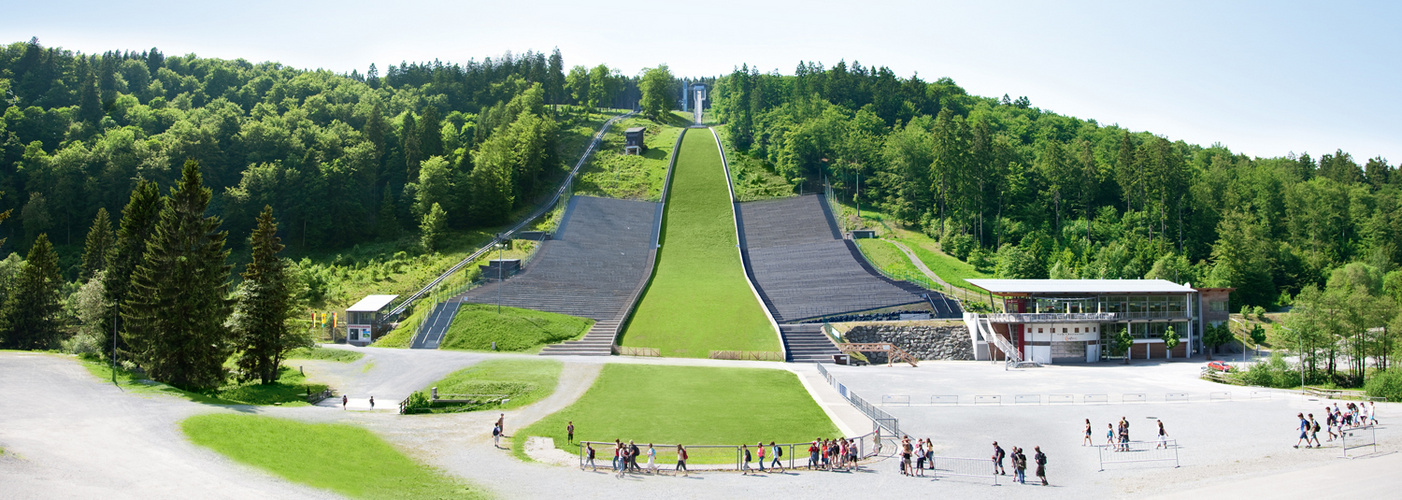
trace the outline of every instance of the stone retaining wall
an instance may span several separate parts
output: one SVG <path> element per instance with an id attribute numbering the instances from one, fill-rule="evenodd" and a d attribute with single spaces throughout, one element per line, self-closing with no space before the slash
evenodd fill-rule
<path id="1" fill-rule="evenodd" d="M 963 324 L 955 326 L 921 326 L 867 325 L 855 326 L 844 335 L 845 341 L 857 343 L 889 342 L 922 360 L 971 360 L 975 359 L 971 349 L 969 332 Z M 863 353 L 872 364 L 883 364 L 887 362 L 885 353 Z"/>

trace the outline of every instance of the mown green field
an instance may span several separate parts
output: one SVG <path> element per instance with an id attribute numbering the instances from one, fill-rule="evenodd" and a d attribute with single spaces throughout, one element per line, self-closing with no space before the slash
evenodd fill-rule
<path id="1" fill-rule="evenodd" d="M 292 350 L 287 354 L 286 359 L 294 359 L 321 360 L 339 362 L 353 362 L 363 358 L 364 354 L 360 352 L 335 349 L 329 349 L 317 347 L 311 348 L 300 348 Z"/>
<path id="2" fill-rule="evenodd" d="M 572 420 L 576 427 L 575 439 L 593 441 L 634 440 L 645 449 L 647 443 L 695 445 L 753 445 L 757 442 L 805 442 L 818 438 L 839 436 L 839 432 L 792 372 L 776 369 L 724 368 L 653 365 L 608 364 L 591 388 L 574 404 L 533 424 L 514 436 L 514 446 L 519 455 L 527 436 L 551 437 L 559 449 L 575 454 L 579 447 L 566 443 L 565 427 Z M 707 451 L 701 448 L 692 448 L 691 460 L 698 463 L 725 463 L 734 459 L 734 451 Z M 658 448 L 658 458 L 664 464 L 675 463 L 674 448 Z M 600 463 L 607 466 L 612 455 L 610 449 L 596 447 Z"/>
<path id="3" fill-rule="evenodd" d="M 242 463 L 254 466 L 291 481 L 357 498 L 488 498 L 484 490 L 460 482 L 407 457 L 385 441 L 363 428 L 342 424 L 313 424 L 263 416 L 230 414 L 207 414 L 191 417 L 181 422 L 181 429 L 195 444 L 212 449 Z"/>
<path id="4" fill-rule="evenodd" d="M 707 357 L 712 350 L 780 351 L 779 341 L 746 281 L 738 252 L 729 189 L 714 138 L 708 130 L 696 129 L 686 133 L 676 164 L 663 224 L 662 246 L 654 276 L 624 334 L 621 344 L 626 346 L 658 348 L 664 356 Z"/>
<path id="5" fill-rule="evenodd" d="M 595 322 L 590 319 L 554 313 L 509 307 L 501 307 L 499 314 L 497 306 L 485 304 L 461 304 L 440 345 L 440 349 L 467 350 L 491 350 L 494 341 L 498 351 L 519 352 L 529 352 L 547 345 L 581 337 Z"/>
<path id="6" fill-rule="evenodd" d="M 547 359 L 490 359 L 452 373 L 422 389 L 427 393 L 431 387 L 437 387 L 440 395 L 462 395 L 469 394 L 506 395 L 509 400 L 494 408 L 508 409 L 522 407 L 540 400 L 554 392 L 563 366 L 559 361 Z"/>

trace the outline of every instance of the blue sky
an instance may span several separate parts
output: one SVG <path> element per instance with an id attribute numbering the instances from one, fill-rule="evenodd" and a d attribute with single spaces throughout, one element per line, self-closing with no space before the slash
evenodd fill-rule
<path id="1" fill-rule="evenodd" d="M 981 2 L 815 1 L 601 2 L 475 1 L 331 2 L 250 0 L 227 6 L 210 2 L 166 1 L 97 2 L 50 0 L 8 5 L 0 19 L 0 41 L 15 42 L 38 36 L 43 44 L 87 52 L 158 47 L 166 53 L 280 62 L 292 66 L 340 71 L 431 59 L 459 62 L 513 51 L 561 49 L 567 65 L 605 63 L 628 74 L 664 62 L 680 75 L 718 75 L 742 63 L 790 74 L 800 60 L 887 66 L 903 77 L 916 73 L 928 80 L 948 76 L 975 95 L 1028 97 L 1036 107 L 1205 145 L 1218 143 L 1257 157 L 1309 152 L 1315 157 L 1342 148 L 1360 162 L 1377 155 L 1402 162 L 1402 101 L 1396 90 L 1402 59 L 1401 4 L 1377 2 Z"/>

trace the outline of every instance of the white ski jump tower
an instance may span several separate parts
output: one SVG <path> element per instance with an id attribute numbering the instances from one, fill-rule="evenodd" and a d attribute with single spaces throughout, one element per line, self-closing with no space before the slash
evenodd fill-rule
<path id="1" fill-rule="evenodd" d="M 703 123 L 703 115 L 704 103 L 706 99 L 706 88 L 704 84 L 697 83 L 691 86 L 691 89 L 694 96 L 693 102 L 694 104 L 694 120 L 697 125 Z"/>

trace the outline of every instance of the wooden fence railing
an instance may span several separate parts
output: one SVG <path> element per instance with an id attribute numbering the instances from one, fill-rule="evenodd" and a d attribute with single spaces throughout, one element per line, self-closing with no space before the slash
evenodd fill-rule
<path id="1" fill-rule="evenodd" d="M 660 350 L 659 348 L 642 347 L 635 347 L 612 345 L 612 353 L 617 355 L 632 356 L 661 357 Z"/>
<path id="2" fill-rule="evenodd" d="M 906 362 L 912 365 L 913 367 L 918 365 L 918 358 L 908 353 L 891 343 L 887 342 L 880 342 L 876 343 L 844 343 L 838 344 L 838 349 L 845 353 L 860 352 L 882 353 L 887 354 L 888 367 L 894 361 Z"/>
<path id="3" fill-rule="evenodd" d="M 785 361 L 784 353 L 777 351 L 746 351 L 724 350 L 712 350 L 708 356 L 711 359 L 737 360 L 776 361 Z"/>

